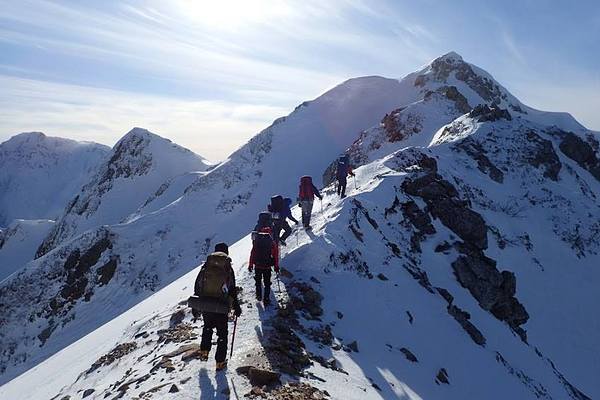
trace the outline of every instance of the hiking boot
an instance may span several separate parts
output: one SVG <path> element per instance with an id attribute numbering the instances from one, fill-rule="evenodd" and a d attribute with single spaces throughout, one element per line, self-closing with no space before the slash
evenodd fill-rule
<path id="1" fill-rule="evenodd" d="M 312 226 L 309 225 L 304 228 L 309 231 L 312 230 Z"/>
<path id="2" fill-rule="evenodd" d="M 256 293 L 256 300 L 260 302 L 261 300 L 262 302 L 262 295 L 260 293 Z"/>
<path id="3" fill-rule="evenodd" d="M 208 360 L 209 352 L 208 350 L 201 350 L 199 355 L 199 359 L 202 361 L 206 361 Z"/>
<path id="4" fill-rule="evenodd" d="M 263 306 L 266 307 L 270 305 L 271 303 L 270 298 L 266 297 L 263 301 Z"/>
<path id="5" fill-rule="evenodd" d="M 216 362 L 216 371 L 220 371 L 226 369 L 227 367 L 227 360 L 220 362 Z"/>

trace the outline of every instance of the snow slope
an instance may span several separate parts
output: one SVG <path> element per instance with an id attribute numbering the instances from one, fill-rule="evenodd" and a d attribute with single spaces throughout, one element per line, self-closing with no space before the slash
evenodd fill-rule
<path id="1" fill-rule="evenodd" d="M 109 148 L 103 145 L 47 136 L 39 132 L 19 134 L 0 144 L 0 226 L 7 226 L 15 219 L 56 219 L 66 204 L 87 180 L 92 172 L 109 152 Z"/>
<path id="2" fill-rule="evenodd" d="M 196 175 L 178 199 L 183 184 L 157 192 L 124 223 L 97 228 L 75 237 L 31 263 L 0 286 L 2 383 L 33 366 L 40 365 L 0 388 L 3 398 L 32 382 L 48 382 L 30 393 L 72 394 L 94 386 L 100 398 L 119 377 L 152 376 L 135 384 L 148 392 L 157 381 L 180 383 L 182 395 L 209 391 L 220 383 L 195 372 L 198 365 L 172 357 L 177 373 L 154 367 L 163 351 L 175 349 L 162 343 L 160 330 L 182 325 L 165 320 L 190 293 L 194 270 L 217 241 L 236 242 L 245 236 L 272 193 L 294 194 L 300 174 L 320 176 L 337 154 L 356 141 L 363 157 L 352 196 L 342 202 L 327 196 L 322 215 L 317 202 L 314 234 L 300 233 L 282 261 L 294 275 L 284 280 L 287 294 L 281 300 L 299 307 L 293 313 L 257 314 L 246 306 L 246 325 L 238 340 L 261 352 L 275 369 L 283 367 L 261 333 L 265 328 L 304 346 L 293 375 L 340 398 L 586 398 L 600 395 L 594 376 L 600 359 L 594 339 L 600 330 L 594 307 L 600 299 L 593 287 L 597 281 L 598 230 L 595 224 L 600 177 L 597 135 L 588 131 L 567 132 L 572 119 L 565 117 L 560 130 L 552 113 L 535 116 L 487 75 L 450 53 L 399 82 L 380 78 L 361 78 L 346 82 L 267 128 L 216 168 Z M 359 133 L 383 134 L 379 122 L 387 113 L 397 120 L 387 127 L 410 121 L 399 107 L 423 116 L 423 128 L 401 137 L 384 134 L 379 142 Z M 136 349 L 114 364 L 85 375 L 84 371 L 116 344 L 134 341 Z M 244 238 L 232 253 L 239 269 L 249 245 Z M 452 85 L 474 110 L 460 115 L 460 97 L 448 93 Z M 391 93 L 390 98 L 379 103 L 377 93 Z M 242 279 L 247 297 L 253 281 Z M 232 367 L 243 365 L 245 360 L 235 358 Z M 136 326 L 120 335 L 126 323 Z M 60 378 L 51 371 L 64 366 Z M 48 282 L 43 291 L 37 289 L 41 280 Z M 148 327 L 147 338 L 135 336 Z M 385 107 L 375 117 L 374 105 Z M 547 124 L 536 120 L 547 114 Z M 181 384 L 184 375 L 194 378 Z"/>
<path id="3" fill-rule="evenodd" d="M 27 262 L 33 259 L 37 248 L 54 224 L 53 220 L 22 220 L 16 219 L 7 228 L 0 233 L 0 282 L 2 281 L 21 267 Z"/>

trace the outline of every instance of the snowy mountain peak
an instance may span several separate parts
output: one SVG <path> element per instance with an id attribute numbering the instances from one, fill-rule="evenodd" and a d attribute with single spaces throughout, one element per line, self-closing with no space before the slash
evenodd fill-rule
<path id="1" fill-rule="evenodd" d="M 193 171 L 205 171 L 209 165 L 201 156 L 168 140 L 141 128 L 134 128 L 121 138 L 114 147 L 104 163 L 100 165 L 95 175 L 68 204 L 62 217 L 38 250 L 37 257 L 47 253 L 62 241 L 91 228 L 101 225 L 118 223 L 138 209 L 150 197 L 174 177 Z"/>
<path id="2" fill-rule="evenodd" d="M 161 140 L 171 142 L 170 140 L 162 137 L 149 131 L 146 129 L 138 127 L 134 127 L 128 132 L 117 142 L 117 147 L 121 143 L 126 142 L 130 142 L 138 140 Z"/>
<path id="3" fill-rule="evenodd" d="M 66 203 L 88 178 L 90 174 L 110 150 L 107 146 L 89 142 L 82 142 L 56 137 L 50 137 L 40 132 L 30 132 L 19 134 L 0 144 L 0 226 L 6 226 L 14 219 L 56 219 Z"/>
<path id="4" fill-rule="evenodd" d="M 112 161 L 116 160 L 119 156 L 123 156 L 127 154 L 130 156 L 141 156 L 143 152 L 151 153 L 152 158 L 161 157 L 170 153 L 180 154 L 184 157 L 190 157 L 208 166 L 209 162 L 202 157 L 194 153 L 190 150 L 174 143 L 170 140 L 154 133 L 146 129 L 138 127 L 134 127 L 119 140 L 113 149 L 113 154 Z M 124 152 L 124 149 L 129 149 L 129 152 Z M 204 170 L 205 166 L 199 169 Z"/>
<path id="5" fill-rule="evenodd" d="M 13 143 L 12 144 L 31 142 L 38 142 L 48 137 L 44 133 L 35 131 L 33 132 L 24 132 L 13 136 L 7 141 L 3 144 Z"/>
<path id="6" fill-rule="evenodd" d="M 428 65 L 414 75 L 414 86 L 425 90 L 435 90 L 441 86 L 456 86 L 461 93 L 466 97 L 471 105 L 482 104 L 492 104 L 501 106 L 522 113 L 527 113 L 523 109 L 522 103 L 503 87 L 488 73 L 484 70 L 464 61 L 461 56 L 454 52 L 450 52 L 434 60 Z"/>
<path id="7" fill-rule="evenodd" d="M 463 62 L 463 60 L 462 56 L 457 53 L 453 51 L 451 51 L 437 58 L 436 59 L 436 60 L 443 61 L 451 63 L 458 62 Z"/>
<path id="8" fill-rule="evenodd" d="M 64 138 L 48 136 L 41 132 L 25 132 L 13 136 L 8 140 L 0 144 L 0 153 L 2 156 L 1 163 L 8 158 L 15 159 L 20 159 L 24 163 L 34 158 L 37 153 L 42 157 L 51 157 L 55 158 L 64 155 L 63 153 L 69 152 L 78 147 L 87 147 L 96 150 L 108 150 L 107 146 L 89 142 L 82 142 Z"/>

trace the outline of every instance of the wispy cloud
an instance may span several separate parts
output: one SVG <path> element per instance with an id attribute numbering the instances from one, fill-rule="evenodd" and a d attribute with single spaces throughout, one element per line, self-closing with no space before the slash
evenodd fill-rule
<path id="1" fill-rule="evenodd" d="M 140 125 L 168 136 L 212 159 L 224 157 L 246 138 L 263 128 L 274 118 L 286 114 L 300 102 L 312 98 L 350 77 L 376 74 L 399 78 L 445 51 L 467 49 L 466 58 L 484 59 L 494 74 L 517 84 L 519 77 L 542 73 L 531 64 L 531 44 L 514 32 L 514 25 L 492 7 L 464 7 L 431 1 L 424 6 L 407 1 L 365 0 L 346 0 L 289 2 L 281 0 L 222 0 L 218 2 L 202 2 L 194 0 L 134 0 L 91 2 L 22 0 L 13 2 L 0 2 L 0 50 L 4 56 L 0 64 L 1 103 L 0 140 L 22 130 L 45 130 L 49 133 L 112 143 L 133 125 Z M 555 105 L 542 102 L 538 107 L 550 109 Z M 482 37 L 488 43 L 482 48 Z"/>
<path id="2" fill-rule="evenodd" d="M 111 145 L 128 130 L 135 126 L 141 126 L 168 138 L 213 160 L 223 159 L 235 148 L 255 134 L 279 116 L 290 112 L 282 107 L 255 105 L 225 101 L 196 101 L 127 93 L 118 91 L 0 76 L 0 85 L 3 89 L 3 94 L 0 98 L 0 132 L 7 132 L 0 136 L 0 141 L 18 132 L 37 130 L 52 135 L 99 142 Z"/>

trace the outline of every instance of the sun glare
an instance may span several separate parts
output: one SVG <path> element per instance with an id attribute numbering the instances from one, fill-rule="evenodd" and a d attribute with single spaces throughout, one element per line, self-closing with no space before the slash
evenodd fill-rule
<path id="1" fill-rule="evenodd" d="M 178 0 L 177 5 L 184 17 L 195 23 L 221 29 L 235 29 L 268 22 L 273 19 L 290 13 L 290 7 L 281 1 L 267 0 L 219 0 L 211 1 L 189 0 Z"/>

